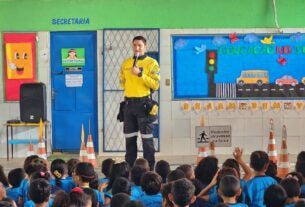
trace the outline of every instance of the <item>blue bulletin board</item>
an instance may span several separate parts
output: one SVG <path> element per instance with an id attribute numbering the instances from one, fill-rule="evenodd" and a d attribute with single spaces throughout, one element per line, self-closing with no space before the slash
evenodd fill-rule
<path id="1" fill-rule="evenodd" d="M 235 34 L 217 35 L 172 35 L 173 73 L 173 98 L 176 99 L 280 99 L 301 99 L 305 97 L 305 35 L 300 33 L 290 34 L 245 34 L 241 35 Z"/>

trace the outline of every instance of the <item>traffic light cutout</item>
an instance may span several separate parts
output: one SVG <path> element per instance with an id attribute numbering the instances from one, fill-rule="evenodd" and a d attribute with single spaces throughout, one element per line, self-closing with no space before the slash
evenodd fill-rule
<path id="1" fill-rule="evenodd" d="M 207 50 L 207 56 L 206 61 L 207 59 L 207 64 L 206 66 L 207 72 L 212 73 L 218 72 L 217 71 L 217 64 L 216 66 L 217 60 L 217 51 L 215 50 Z"/>

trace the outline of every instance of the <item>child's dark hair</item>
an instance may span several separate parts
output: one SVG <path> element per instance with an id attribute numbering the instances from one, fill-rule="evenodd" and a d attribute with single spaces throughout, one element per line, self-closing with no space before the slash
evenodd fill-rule
<path id="1" fill-rule="evenodd" d="M 77 164 L 75 168 L 75 174 L 80 177 L 81 181 L 84 182 L 88 182 L 88 183 L 95 178 L 95 173 L 94 168 L 92 164 L 87 162 L 81 162 Z"/>
<path id="2" fill-rule="evenodd" d="M 142 177 L 147 171 L 144 167 L 140 166 L 134 166 L 131 170 L 131 180 L 136 186 L 140 186 L 141 184 L 141 179 Z"/>
<path id="3" fill-rule="evenodd" d="M 301 188 L 298 182 L 295 178 L 289 177 L 290 178 L 286 178 L 282 180 L 280 184 L 284 189 L 286 191 L 288 199 L 289 198 L 298 197 L 301 193 Z"/>
<path id="4" fill-rule="evenodd" d="M 131 185 L 128 179 L 123 177 L 120 177 L 116 179 L 113 184 L 112 189 L 112 194 L 114 195 L 120 193 L 125 193 L 129 195 L 131 194 Z"/>
<path id="5" fill-rule="evenodd" d="M 277 184 L 272 184 L 274 185 L 271 185 L 265 190 L 264 195 L 264 203 L 266 206 L 267 207 L 283 207 L 285 206 L 286 198 L 287 200 L 287 195 L 285 191 L 281 186 Z"/>
<path id="6" fill-rule="evenodd" d="M 37 155 L 32 155 L 27 157 L 26 157 L 24 161 L 23 168 L 28 175 L 27 169 L 29 164 L 30 166 L 30 162 L 31 163 L 33 159 L 36 159 L 40 157 Z"/>
<path id="7" fill-rule="evenodd" d="M 101 172 L 108 178 L 110 175 L 111 169 L 114 163 L 114 160 L 111 158 L 107 158 L 109 159 L 105 159 L 102 163 L 101 168 Z"/>
<path id="8" fill-rule="evenodd" d="M 143 203 L 139 201 L 135 201 L 131 200 L 127 202 L 123 207 L 144 207 Z"/>
<path id="9" fill-rule="evenodd" d="M 90 196 L 91 198 L 92 203 L 92 207 L 96 207 L 98 203 L 98 198 L 96 193 L 93 189 L 89 188 L 83 188 L 84 193 Z"/>
<path id="10" fill-rule="evenodd" d="M 195 178 L 196 178 L 203 183 L 201 184 L 207 185 L 211 182 L 218 169 L 218 159 L 214 157 L 210 156 L 208 156 L 200 161 L 195 169 Z"/>
<path id="11" fill-rule="evenodd" d="M 299 154 L 297 156 L 297 162 L 305 162 L 305 151 L 303 151 L 299 152 Z"/>
<path id="12" fill-rule="evenodd" d="M 304 185 L 303 184 L 303 179 L 301 174 L 297 172 L 291 172 L 287 174 L 286 177 L 286 178 L 291 177 L 297 180 L 300 186 Z"/>
<path id="13" fill-rule="evenodd" d="M 162 183 L 166 183 L 166 179 L 168 174 L 169 174 L 171 170 L 170 171 L 170 166 L 168 162 L 164 160 L 161 160 L 157 162 L 155 168 L 155 172 L 159 174 L 162 178 Z"/>
<path id="14" fill-rule="evenodd" d="M 107 191 L 111 189 L 113 184 L 115 180 L 116 179 L 120 177 L 124 177 L 128 179 L 129 178 L 130 170 L 129 164 L 126 162 L 120 162 L 122 163 L 117 163 L 113 164 L 110 175 L 109 185 L 108 183 Z"/>
<path id="15" fill-rule="evenodd" d="M 61 159 L 55 159 L 51 164 L 51 172 L 55 179 L 55 182 L 56 186 L 60 187 L 62 186 L 61 179 L 67 174 L 68 168 L 67 170 L 67 165 L 65 161 Z"/>
<path id="16" fill-rule="evenodd" d="M 89 186 L 90 188 L 98 190 L 99 180 L 99 178 L 97 173 L 95 173 L 95 175 L 93 179 L 89 182 Z"/>
<path id="17" fill-rule="evenodd" d="M 0 207 L 15 207 L 13 206 L 17 205 L 14 200 L 8 197 L 3 198 L 0 202 Z M 1 202 L 6 202 L 6 204 L 5 204 Z"/>
<path id="18" fill-rule="evenodd" d="M 69 195 L 70 201 L 70 206 L 78 207 L 82 207 L 87 205 L 87 204 L 91 199 L 92 198 L 88 195 L 84 193 L 83 189 L 77 187 L 72 189 Z"/>
<path id="19" fill-rule="evenodd" d="M 193 196 L 194 196 L 195 189 L 194 185 L 187 179 L 185 178 L 177 180 L 173 183 L 171 192 L 173 197 L 173 202 L 180 207 L 182 207 L 186 206 L 190 204 Z"/>
<path id="20" fill-rule="evenodd" d="M 135 166 L 140 166 L 144 167 L 148 172 L 150 169 L 149 162 L 144 158 L 139 158 L 135 160 L 134 165 Z"/>
<path id="21" fill-rule="evenodd" d="M 141 40 L 144 44 L 145 45 L 146 45 L 146 41 L 147 42 L 145 38 L 142 36 L 136 36 L 134 37 L 132 42 L 134 42 L 136 40 Z"/>
<path id="22" fill-rule="evenodd" d="M 265 173 L 267 175 L 271 177 L 275 177 L 277 174 L 277 167 L 276 163 L 275 163 L 271 160 L 269 160 L 269 164 L 267 169 Z"/>
<path id="23" fill-rule="evenodd" d="M 144 174 L 141 180 L 141 186 L 144 192 L 148 195 L 154 195 L 160 192 L 162 182 L 162 178 L 156 173 L 152 172 L 148 172 Z"/>
<path id="24" fill-rule="evenodd" d="M 72 177 L 72 175 L 75 169 L 75 166 L 81 161 L 78 159 L 72 158 L 73 159 L 69 159 L 67 162 L 68 172 L 68 176 Z"/>
<path id="25" fill-rule="evenodd" d="M 250 164 L 252 168 L 256 171 L 264 171 L 262 170 L 267 169 L 269 162 L 269 158 L 267 153 L 263 151 L 253 151 L 250 157 Z"/>
<path id="26" fill-rule="evenodd" d="M 231 158 L 230 158 L 226 160 L 225 161 L 222 165 L 222 167 L 226 167 L 233 168 L 237 171 L 238 175 L 238 178 L 240 178 L 240 167 L 238 163 L 235 159 Z"/>
<path id="27" fill-rule="evenodd" d="M 25 171 L 28 175 L 30 178 L 31 176 L 34 172 L 42 171 L 46 172 L 47 170 L 47 165 L 45 160 L 39 157 L 37 158 L 32 159 L 30 163 L 29 163 L 25 169 Z"/>
<path id="28" fill-rule="evenodd" d="M 175 181 L 179 179 L 186 178 L 186 177 L 183 171 L 179 169 L 178 169 L 171 171 L 167 176 L 167 182 L 171 182 Z"/>
<path id="29" fill-rule="evenodd" d="M 0 167 L 0 183 L 1 181 L 3 185 L 7 187 L 9 186 L 8 178 L 6 176 L 4 172 L 3 166 L 1 164 Z"/>
<path id="30" fill-rule="evenodd" d="M 56 191 L 54 195 L 55 195 L 54 198 L 52 205 L 52 207 L 59 207 L 57 206 L 64 207 L 69 207 L 70 199 L 69 200 L 69 195 L 63 190 L 59 190 L 57 191 Z"/>
<path id="31" fill-rule="evenodd" d="M 51 193 L 51 186 L 47 180 L 39 178 L 30 182 L 29 194 L 31 199 L 32 200 L 33 200 L 35 204 L 41 204 L 48 201 Z"/>
<path id="32" fill-rule="evenodd" d="M 166 204 L 165 206 L 169 206 L 171 207 L 175 206 L 173 204 L 169 198 L 169 196 L 167 196 L 171 193 L 172 185 L 173 183 L 171 182 L 169 183 L 167 183 L 162 186 L 161 192 L 163 200 L 165 200 Z"/>
<path id="33" fill-rule="evenodd" d="M 297 161 L 295 167 L 296 172 L 300 173 L 303 177 L 304 179 L 305 177 L 305 162 Z"/>
<path id="34" fill-rule="evenodd" d="M 236 196 L 238 192 L 239 192 L 241 188 L 240 187 L 240 183 L 239 179 L 235 176 L 231 175 L 227 175 L 221 178 L 219 185 L 219 188 L 221 191 L 223 195 L 223 196 L 228 197 L 232 197 Z"/>
<path id="35" fill-rule="evenodd" d="M 191 180 L 193 175 L 193 170 L 192 166 L 187 164 L 182 164 L 184 165 L 180 165 L 180 166 L 176 168 L 183 171 L 187 179 Z"/>
<path id="36" fill-rule="evenodd" d="M 191 180 L 191 181 L 195 187 L 195 196 L 196 196 L 201 192 L 204 187 L 204 186 L 198 179 L 195 179 Z"/>
<path id="37" fill-rule="evenodd" d="M 124 207 L 126 203 L 130 201 L 130 199 L 129 195 L 128 195 L 125 193 L 119 193 L 115 195 L 114 195 L 111 200 L 110 206 L 113 207 Z"/>
<path id="38" fill-rule="evenodd" d="M 10 184 L 13 188 L 15 188 L 19 187 L 22 181 L 25 177 L 25 172 L 23 168 L 16 168 L 12 170 L 8 173 L 8 180 Z"/>
<path id="39" fill-rule="evenodd" d="M 32 173 L 31 180 L 31 182 L 37 179 L 43 179 L 47 181 L 48 183 L 50 180 L 51 176 L 49 172 L 45 171 L 39 171 Z"/>
<path id="40" fill-rule="evenodd" d="M 223 203 L 219 203 L 216 207 L 229 207 L 227 204 Z"/>
<path id="41" fill-rule="evenodd" d="M 238 174 L 236 170 L 234 169 L 236 168 L 232 168 L 227 167 L 220 169 L 218 173 L 217 180 L 217 184 L 218 186 L 222 178 L 229 175 L 234 176 L 237 178 L 238 178 Z"/>

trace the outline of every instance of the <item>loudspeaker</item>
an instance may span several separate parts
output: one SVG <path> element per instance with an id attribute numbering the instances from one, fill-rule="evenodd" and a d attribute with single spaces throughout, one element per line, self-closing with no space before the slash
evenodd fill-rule
<path id="1" fill-rule="evenodd" d="M 47 116 L 46 97 L 46 87 L 44 83 L 25 83 L 20 85 L 20 117 L 21 121 L 31 123 L 39 123 L 39 122 L 41 118 L 44 122 L 45 121 Z"/>

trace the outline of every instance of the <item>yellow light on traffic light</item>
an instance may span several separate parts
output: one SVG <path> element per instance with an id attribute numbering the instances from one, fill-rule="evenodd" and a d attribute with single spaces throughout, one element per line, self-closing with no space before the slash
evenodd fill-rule
<path id="1" fill-rule="evenodd" d="M 209 62 L 210 65 L 214 65 L 215 64 L 215 60 L 214 59 L 210 59 Z"/>

